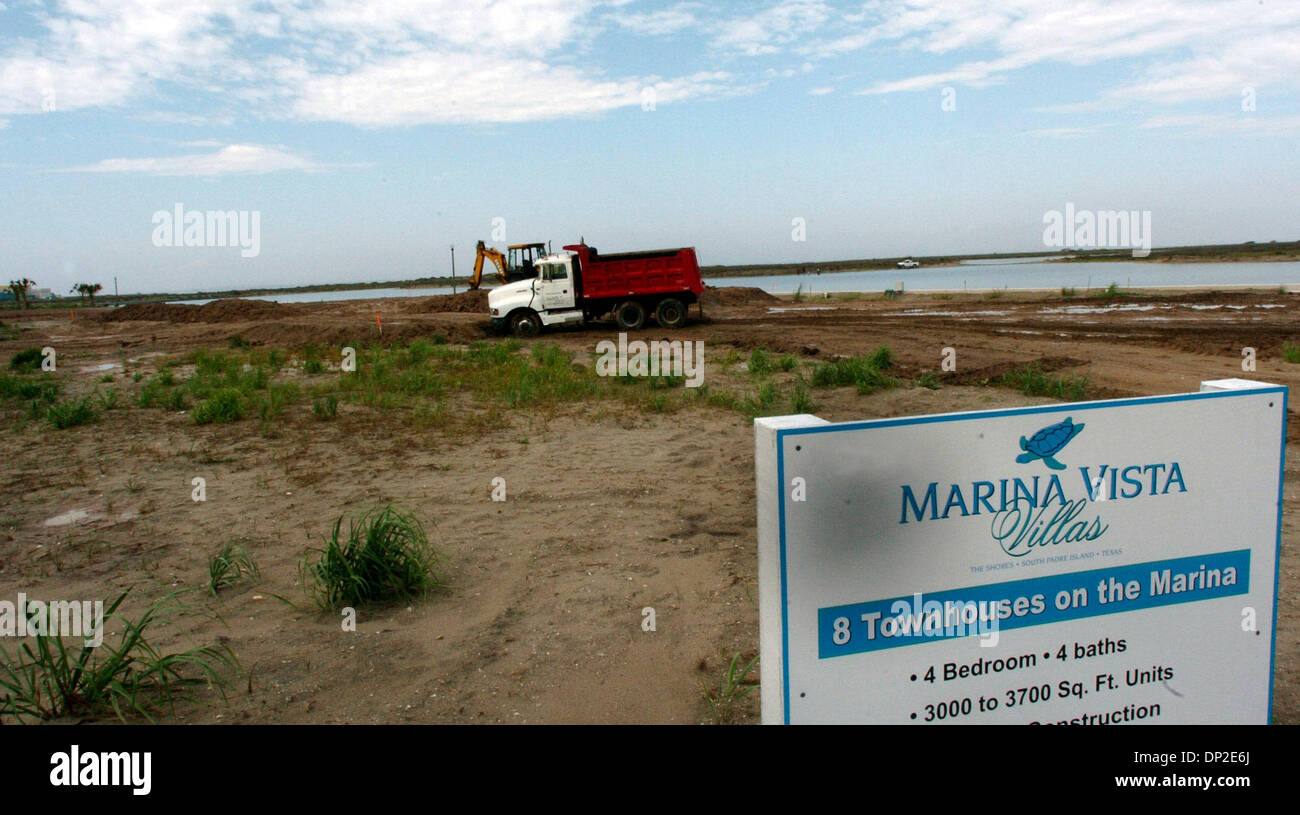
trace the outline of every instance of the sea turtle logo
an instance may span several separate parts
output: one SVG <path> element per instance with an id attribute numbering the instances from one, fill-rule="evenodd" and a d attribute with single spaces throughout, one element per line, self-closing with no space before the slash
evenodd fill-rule
<path id="1" fill-rule="evenodd" d="M 1072 419 L 1068 416 L 1064 421 L 1041 429 L 1028 438 L 1021 436 L 1020 447 L 1024 452 L 1016 457 L 1018 463 L 1028 463 L 1041 458 L 1050 469 L 1063 470 L 1067 468 L 1053 457 L 1061 450 L 1080 432 L 1085 428 L 1084 424 L 1073 424 Z"/>

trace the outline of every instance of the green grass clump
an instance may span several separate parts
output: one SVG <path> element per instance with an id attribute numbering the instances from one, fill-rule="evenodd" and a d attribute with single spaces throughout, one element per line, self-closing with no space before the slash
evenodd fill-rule
<path id="1" fill-rule="evenodd" d="M 920 387 L 932 390 L 942 389 L 938 378 L 933 371 L 924 371 L 918 379 L 916 384 Z"/>
<path id="2" fill-rule="evenodd" d="M 773 369 L 773 365 L 771 357 L 763 348 L 755 348 L 751 353 L 747 366 L 749 372 L 756 376 L 762 376 L 770 374 Z"/>
<path id="3" fill-rule="evenodd" d="M 349 517 L 345 515 L 337 519 L 315 562 L 310 564 L 304 559 L 301 569 L 308 593 L 321 608 L 334 610 L 379 602 L 409 599 L 441 586 L 437 572 L 438 554 L 427 540 L 422 526 L 416 518 L 389 507 Z"/>
<path id="4" fill-rule="evenodd" d="M 801 377 L 795 384 L 791 398 L 791 412 L 796 414 L 803 413 L 813 413 L 816 409 L 816 404 L 811 397 L 806 383 Z"/>
<path id="5" fill-rule="evenodd" d="M 304 363 L 303 372 L 307 375 L 317 375 L 322 373 L 326 370 L 324 364 L 320 359 L 307 359 Z"/>
<path id="6" fill-rule="evenodd" d="M 887 346 L 881 346 L 874 350 L 867 358 L 868 362 L 874 367 L 880 370 L 885 370 L 891 367 L 894 360 L 894 356 L 892 350 Z"/>
<path id="7" fill-rule="evenodd" d="M 65 429 L 94 422 L 98 417 L 95 402 L 91 397 L 84 397 L 80 399 L 73 399 L 50 405 L 45 412 L 45 417 L 56 429 Z"/>
<path id="8" fill-rule="evenodd" d="M 11 370 L 28 371 L 35 371 L 40 369 L 42 357 L 40 348 L 29 347 L 18 352 L 10 359 L 9 366 Z"/>
<path id="9" fill-rule="evenodd" d="M 37 379 L 0 374 L 0 397 L 20 399 L 24 401 L 38 400 L 47 403 L 52 403 L 58 398 L 60 387 L 59 383 L 53 379 L 35 378 Z"/>
<path id="10" fill-rule="evenodd" d="M 209 579 L 208 590 L 215 596 L 223 588 L 233 585 L 246 577 L 257 577 L 261 573 L 249 553 L 241 547 L 228 541 L 209 561 Z"/>
<path id="11" fill-rule="evenodd" d="M 1288 343 L 1284 343 L 1282 347 L 1282 352 L 1285 362 L 1293 364 L 1300 363 L 1300 344 Z"/>
<path id="12" fill-rule="evenodd" d="M 229 339 L 228 343 L 228 347 L 232 349 L 243 349 L 251 347 L 251 343 L 240 335 L 237 334 Z"/>
<path id="13" fill-rule="evenodd" d="M 240 670 L 236 658 L 227 646 L 209 646 L 164 654 L 148 641 L 153 628 L 170 624 L 169 616 L 179 610 L 173 593 L 155 602 L 133 621 L 117 611 L 129 593 L 129 588 L 104 608 L 104 629 L 112 619 L 123 630 L 120 636 L 92 648 L 82 640 L 65 641 L 61 636 L 37 635 L 12 654 L 0 647 L 0 717 L 9 717 L 16 722 L 56 719 L 71 716 L 87 719 L 116 718 L 124 722 L 136 714 L 152 721 L 151 714 L 163 709 L 174 710 L 175 702 L 191 698 L 188 691 L 200 686 L 214 687 L 224 695 L 231 682 L 226 673 Z"/>
<path id="14" fill-rule="evenodd" d="M 882 371 L 893 363 L 892 351 L 886 346 L 881 346 L 866 357 L 851 357 L 817 365 L 812 371 L 812 384 L 816 387 L 856 386 L 859 392 L 864 394 L 873 392 L 877 390 L 897 386 L 897 381 Z"/>
<path id="15" fill-rule="evenodd" d="M 716 691 L 701 683 L 714 723 L 721 725 L 734 723 L 739 712 L 739 702 L 753 691 L 757 685 L 754 681 L 747 681 L 748 676 L 758 661 L 757 655 L 747 663 L 742 663 L 742 655 L 737 653 L 732 656 L 728 665 L 721 675 L 718 687 Z"/>
<path id="16" fill-rule="evenodd" d="M 312 412 L 319 420 L 329 420 L 336 417 L 338 409 L 339 400 L 336 395 L 331 394 L 327 396 L 316 398 L 312 404 Z"/>
<path id="17" fill-rule="evenodd" d="M 1119 296 L 1120 292 L 1117 283 L 1112 282 L 1108 287 L 1095 293 L 1094 297 L 1105 299 L 1111 299 Z"/>
<path id="18" fill-rule="evenodd" d="M 1061 287 L 1061 293 L 1062 297 L 1069 298 L 1076 296 L 1076 290 L 1071 287 Z"/>
<path id="19" fill-rule="evenodd" d="M 224 388 L 195 405 L 191 415 L 196 424 L 205 424 L 238 421 L 244 417 L 244 406 L 241 392 L 234 388 Z"/>
<path id="20" fill-rule="evenodd" d="M 1047 396 L 1069 401 L 1076 401 L 1085 399 L 1089 380 L 1086 375 L 1057 375 L 1044 372 L 1038 363 L 1030 363 L 1007 372 L 996 380 L 996 384 L 1013 388 L 1029 396 Z"/>
<path id="21" fill-rule="evenodd" d="M 0 341 L 5 341 L 17 339 L 19 335 L 19 328 L 16 326 L 11 326 L 0 321 Z"/>
<path id="22" fill-rule="evenodd" d="M 273 421 L 281 416 L 285 407 L 297 401 L 299 394 L 299 387 L 296 381 L 282 384 L 271 385 L 258 403 L 258 415 L 264 422 Z"/>

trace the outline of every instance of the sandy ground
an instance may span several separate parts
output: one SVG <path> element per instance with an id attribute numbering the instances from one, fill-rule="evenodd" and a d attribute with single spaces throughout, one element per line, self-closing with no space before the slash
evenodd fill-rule
<path id="1" fill-rule="evenodd" d="M 2 312 L 0 320 L 21 329 L 19 338 L 0 342 L 0 359 L 26 346 L 55 346 L 68 393 L 90 392 L 107 369 L 123 392 L 123 405 L 95 425 L 60 431 L 22 420 L 10 405 L 1 432 L 0 596 L 105 598 L 132 584 L 143 599 L 206 583 L 208 557 L 226 540 L 238 541 L 256 556 L 262 578 L 211 598 L 195 593 L 196 610 L 159 634 L 159 647 L 191 646 L 219 640 L 230 645 L 247 671 L 226 703 L 182 705 L 171 721 L 334 722 L 700 722 L 710 720 L 700 682 L 716 684 L 727 655 L 757 653 L 757 603 L 752 429 L 743 415 L 719 408 L 691 407 L 664 417 L 588 403 L 508 414 L 501 423 L 454 436 L 348 404 L 333 423 L 316 422 L 301 404 L 275 439 L 261 436 L 256 420 L 198 427 L 184 414 L 136 407 L 129 372 L 152 373 L 163 359 L 196 347 L 225 348 L 231 337 L 288 349 L 380 340 L 400 341 L 439 332 L 458 343 L 485 337 L 480 295 L 286 306 L 234 301 L 199 307 L 133 306 L 123 310 Z M 754 293 L 719 290 L 705 304 L 706 319 L 674 333 L 647 328 L 643 336 L 705 340 L 707 360 L 760 346 L 814 360 L 890 345 L 903 378 L 938 369 L 944 347 L 956 349 L 958 368 L 938 391 L 909 386 L 861 397 L 849 388 L 814 392 L 819 416 L 841 420 L 1044 403 L 985 383 L 1011 366 L 1037 359 L 1047 369 L 1089 375 L 1096 398 L 1195 391 L 1203 379 L 1240 376 L 1297 386 L 1300 366 L 1280 360 L 1283 342 L 1300 342 L 1300 296 L 1275 292 L 1203 291 L 1100 300 L 1045 294 L 867 296 L 791 303 Z M 412 605 L 361 613 L 356 633 L 342 631 L 338 618 L 306 607 L 297 565 L 340 513 L 388 502 L 416 511 L 445 555 L 448 589 Z M 1297 554 L 1300 493 L 1295 486 L 1300 421 L 1290 416 L 1275 690 L 1275 720 L 1300 724 L 1300 561 Z M 544 335 L 589 361 L 596 342 L 615 333 L 610 326 Z M 508 501 L 490 501 L 491 479 L 505 477 Z M 1258 371 L 1242 373 L 1242 347 L 1256 348 Z M 191 478 L 207 479 L 207 502 L 191 501 Z M 757 720 L 756 692 L 747 698 L 740 721 Z M 656 632 L 641 630 L 644 607 L 656 609 Z M 77 509 L 86 516 L 61 525 L 49 521 Z"/>

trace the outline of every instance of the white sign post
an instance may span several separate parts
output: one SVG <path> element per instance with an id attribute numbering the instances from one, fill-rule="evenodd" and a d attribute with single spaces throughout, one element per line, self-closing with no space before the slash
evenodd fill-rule
<path id="1" fill-rule="evenodd" d="M 1200 393 L 832 424 L 805 414 L 756 420 L 756 462 L 759 552 L 762 716 L 764 723 L 1268 723 L 1270 716 L 1287 390 L 1237 379 L 1203 383 Z"/>

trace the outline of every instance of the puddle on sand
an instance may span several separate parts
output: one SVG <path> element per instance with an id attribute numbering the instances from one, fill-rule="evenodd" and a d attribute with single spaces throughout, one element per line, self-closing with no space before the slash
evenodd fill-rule
<path id="1" fill-rule="evenodd" d="M 952 317 L 983 316 L 1006 316 L 1009 312 L 1005 310 L 950 311 L 907 310 L 900 312 L 885 312 L 881 316 L 889 317 L 947 316 Z"/>
<path id="2" fill-rule="evenodd" d="M 1039 314 L 1101 314 L 1119 311 L 1149 311 L 1158 308 L 1167 309 L 1172 307 L 1166 304 L 1121 304 L 1108 306 L 1084 306 L 1080 305 L 1048 308 L 1039 309 Z"/>
<path id="3" fill-rule="evenodd" d="M 52 517 L 45 520 L 44 525 L 48 527 L 65 526 L 90 518 L 90 514 L 87 510 L 81 509 L 74 509 L 67 512 Z"/>
<path id="4" fill-rule="evenodd" d="M 122 369 L 122 363 L 110 362 L 97 365 L 79 368 L 80 372 L 102 372 Z"/>
<path id="5" fill-rule="evenodd" d="M 837 310 L 837 307 L 825 306 L 813 306 L 809 307 L 768 307 L 768 314 L 776 313 L 829 310 Z"/>

